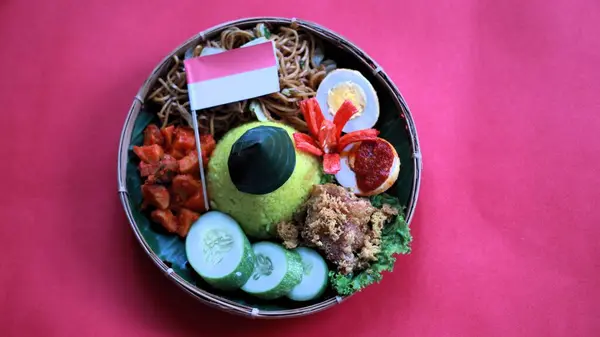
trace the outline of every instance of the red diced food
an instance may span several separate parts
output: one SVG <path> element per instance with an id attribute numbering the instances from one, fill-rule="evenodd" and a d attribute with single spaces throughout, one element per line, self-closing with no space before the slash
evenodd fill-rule
<path id="1" fill-rule="evenodd" d="M 192 211 L 186 208 L 181 208 L 178 215 L 179 229 L 178 227 L 177 234 L 182 237 L 186 237 L 192 224 L 200 217 L 199 213 Z"/>
<path id="2" fill-rule="evenodd" d="M 165 127 L 160 130 L 162 135 L 163 135 L 164 141 L 164 145 L 166 150 L 170 150 L 172 146 L 175 127 L 171 125 L 172 126 Z"/>
<path id="3" fill-rule="evenodd" d="M 158 172 L 160 165 L 159 163 L 151 163 L 151 164 L 141 161 L 139 165 L 139 169 L 141 177 L 147 177 L 155 174 Z"/>
<path id="4" fill-rule="evenodd" d="M 162 147 L 156 144 L 145 146 L 134 146 L 133 149 L 134 153 L 143 161 L 147 163 L 156 163 L 163 157 L 164 153 Z"/>
<path id="5" fill-rule="evenodd" d="M 148 180 L 152 182 L 161 183 L 163 184 L 171 182 L 172 178 L 177 174 L 179 169 L 179 165 L 176 159 L 166 153 L 163 158 L 159 162 L 157 171 L 153 175 L 149 176 Z"/>
<path id="6" fill-rule="evenodd" d="M 201 188 L 198 192 L 189 198 L 188 198 L 184 204 L 184 208 L 185 207 L 190 209 L 201 213 L 206 211 L 203 194 Z"/>
<path id="7" fill-rule="evenodd" d="M 155 210 L 151 212 L 151 217 L 152 221 L 161 225 L 170 233 L 177 233 L 179 225 L 177 219 L 170 210 L 162 210 L 158 209 L 160 210 Z"/>
<path id="8" fill-rule="evenodd" d="M 216 146 L 216 143 L 212 135 L 208 134 L 209 135 L 201 135 L 200 138 L 202 153 L 202 157 L 204 166 L 206 167 L 209 159 Z"/>
<path id="9" fill-rule="evenodd" d="M 173 150 L 181 153 L 185 155 L 191 150 L 195 149 L 195 139 L 193 129 L 185 127 L 181 127 L 176 129 L 174 133 L 173 146 Z"/>
<path id="10" fill-rule="evenodd" d="M 195 174 L 199 173 L 199 162 L 198 158 L 197 153 L 196 151 L 191 151 L 187 156 L 183 158 L 178 161 L 180 173 L 185 174 Z"/>
<path id="11" fill-rule="evenodd" d="M 186 155 L 186 153 L 182 151 L 173 149 L 172 148 L 170 152 L 169 152 L 171 156 L 175 158 L 176 160 L 180 160 L 184 158 Z"/>
<path id="12" fill-rule="evenodd" d="M 170 209 L 174 211 L 178 211 L 183 205 L 185 201 L 180 194 L 176 193 L 173 188 L 173 185 L 171 184 L 168 189 L 169 189 L 170 197 Z"/>
<path id="13" fill-rule="evenodd" d="M 140 158 L 139 169 L 141 177 L 145 179 L 145 183 L 141 186 L 143 201 L 142 208 L 151 210 L 150 216 L 152 221 L 159 224 L 169 232 L 185 237 L 194 221 L 205 211 L 200 175 L 199 154 L 196 148 L 194 130 L 188 127 L 179 127 L 171 126 L 160 128 L 155 125 L 149 125 L 144 131 L 144 146 L 133 146 L 133 151 Z M 217 144 L 212 135 L 200 135 L 202 161 L 205 167 Z"/>
<path id="14" fill-rule="evenodd" d="M 187 200 L 191 196 L 200 192 L 201 192 L 202 188 L 201 182 L 192 176 L 190 175 L 177 175 L 172 182 L 172 189 L 173 193 L 179 196 L 183 200 Z"/>
<path id="15" fill-rule="evenodd" d="M 151 123 L 144 131 L 144 144 L 145 146 L 157 144 L 158 145 L 163 146 L 164 142 L 164 138 L 160 130 L 156 125 L 152 124 Z"/>
<path id="16" fill-rule="evenodd" d="M 170 197 L 169 192 L 165 186 L 159 185 L 144 184 L 142 187 L 142 194 L 144 202 L 157 208 L 163 210 L 168 208 L 170 203 Z"/>

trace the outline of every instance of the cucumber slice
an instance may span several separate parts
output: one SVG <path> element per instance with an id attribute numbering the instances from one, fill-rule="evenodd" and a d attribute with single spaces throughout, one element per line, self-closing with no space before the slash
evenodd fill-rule
<path id="1" fill-rule="evenodd" d="M 234 219 L 223 213 L 215 211 L 211 211 L 204 214 L 192 225 L 185 242 L 187 259 L 194 270 L 208 283 L 217 288 L 225 290 L 232 290 L 237 289 L 244 285 L 252 274 L 254 266 L 254 254 L 247 238 L 238 224 Z"/>
<path id="2" fill-rule="evenodd" d="M 246 292 L 255 296 L 265 299 L 274 299 L 285 295 L 291 291 L 301 281 L 303 269 L 300 255 L 294 251 L 287 250 L 282 246 L 278 244 L 270 242 L 259 242 L 252 245 L 252 248 L 256 257 L 254 271 L 252 275 L 241 289 Z"/>
<path id="3" fill-rule="evenodd" d="M 306 247 L 300 247 L 293 250 L 299 253 L 302 260 L 303 268 L 303 274 L 302 281 L 291 290 L 287 295 L 287 297 L 295 301 L 306 301 L 314 299 L 322 295 L 327 286 L 328 278 L 328 267 L 322 256 L 314 250 Z"/>

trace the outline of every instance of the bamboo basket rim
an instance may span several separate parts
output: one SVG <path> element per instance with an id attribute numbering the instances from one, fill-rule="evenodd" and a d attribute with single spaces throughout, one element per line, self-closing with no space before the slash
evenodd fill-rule
<path id="1" fill-rule="evenodd" d="M 343 36 L 313 22 L 293 18 L 275 17 L 249 17 L 225 22 L 207 29 L 193 36 L 178 46 L 157 65 L 143 84 L 135 96 L 124 123 L 120 138 L 118 161 L 118 189 L 119 197 L 131 227 L 139 243 L 145 252 L 159 269 L 180 288 L 193 297 L 210 306 L 229 313 L 250 318 L 288 318 L 308 315 L 322 311 L 342 302 L 351 296 L 337 296 L 306 307 L 281 310 L 261 310 L 232 301 L 199 288 L 179 276 L 154 253 L 142 235 L 133 216 L 126 185 L 128 149 L 130 144 L 134 123 L 138 116 L 145 99 L 157 80 L 170 66 L 174 55 L 182 55 L 189 47 L 219 34 L 223 30 L 232 26 L 248 26 L 260 23 L 279 25 L 295 23 L 301 28 L 348 51 L 372 70 L 375 76 L 392 94 L 394 102 L 406 121 L 413 153 L 412 157 L 414 166 L 413 185 L 406 212 L 406 222 L 410 225 L 418 199 L 423 164 L 416 127 L 408 106 L 403 96 L 381 67 L 367 54 Z"/>

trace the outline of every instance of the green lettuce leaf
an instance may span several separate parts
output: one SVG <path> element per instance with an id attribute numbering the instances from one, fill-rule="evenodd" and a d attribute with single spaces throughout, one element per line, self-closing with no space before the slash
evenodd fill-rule
<path id="1" fill-rule="evenodd" d="M 323 174 L 320 181 L 320 184 L 335 183 L 335 176 L 331 174 Z"/>
<path id="2" fill-rule="evenodd" d="M 399 210 L 399 214 L 390 220 L 385 226 L 382 232 L 382 248 L 380 252 L 377 256 L 378 260 L 372 264 L 369 268 L 355 275 L 343 275 L 335 271 L 330 271 L 329 274 L 331 287 L 340 295 L 347 296 L 361 290 L 371 284 L 381 281 L 383 277 L 382 272 L 387 271 L 392 271 L 396 260 L 395 254 L 409 254 L 411 251 L 410 245 L 412 238 L 408 224 L 406 223 L 402 214 L 403 208 L 397 198 L 386 194 L 372 196 L 370 200 L 373 206 L 380 208 L 383 204 L 387 204 Z"/>

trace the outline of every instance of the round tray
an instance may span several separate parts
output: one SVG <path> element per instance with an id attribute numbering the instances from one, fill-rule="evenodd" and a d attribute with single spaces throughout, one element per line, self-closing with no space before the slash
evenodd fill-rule
<path id="1" fill-rule="evenodd" d="M 165 74 L 172 64 L 173 55 L 182 56 L 188 48 L 208 39 L 216 37 L 224 30 L 233 26 L 248 29 L 259 23 L 264 23 L 270 26 L 297 24 L 299 28 L 309 32 L 324 42 L 326 56 L 337 61 L 339 67 L 356 69 L 369 79 L 377 91 L 381 108 L 380 118 L 376 126 L 381 132 L 380 137 L 384 138 L 394 145 L 400 157 L 402 165 L 397 183 L 387 192 L 398 197 L 405 206 L 405 220 L 410 224 L 417 203 L 422 167 L 422 161 L 416 129 L 407 105 L 399 91 L 380 66 L 365 53 L 346 39 L 330 30 L 316 24 L 302 20 L 272 17 L 260 17 L 243 19 L 229 22 L 213 27 L 196 35 L 178 47 L 154 69 L 137 94 L 127 115 L 120 139 L 118 163 L 118 189 L 121 202 L 134 233 L 145 252 L 167 277 L 189 294 L 209 305 L 227 312 L 244 316 L 259 318 L 284 318 L 305 315 L 318 312 L 342 302 L 345 298 L 331 294 L 325 295 L 324 299 L 314 303 L 296 304 L 281 303 L 272 305 L 250 300 L 215 291 L 199 280 L 183 272 L 170 261 L 165 261 L 154 251 L 162 249 L 154 236 L 158 234 L 152 232 L 148 225 L 149 221 L 140 211 L 138 203 L 133 202 L 135 191 L 129 191 L 128 187 L 133 179 L 139 178 L 136 171 L 128 167 L 132 145 L 141 142 L 134 132 L 137 122 L 149 113 L 144 113 L 144 103 L 147 96 L 159 78 Z M 177 245 L 176 240 L 184 241 L 174 237 L 172 244 Z"/>

